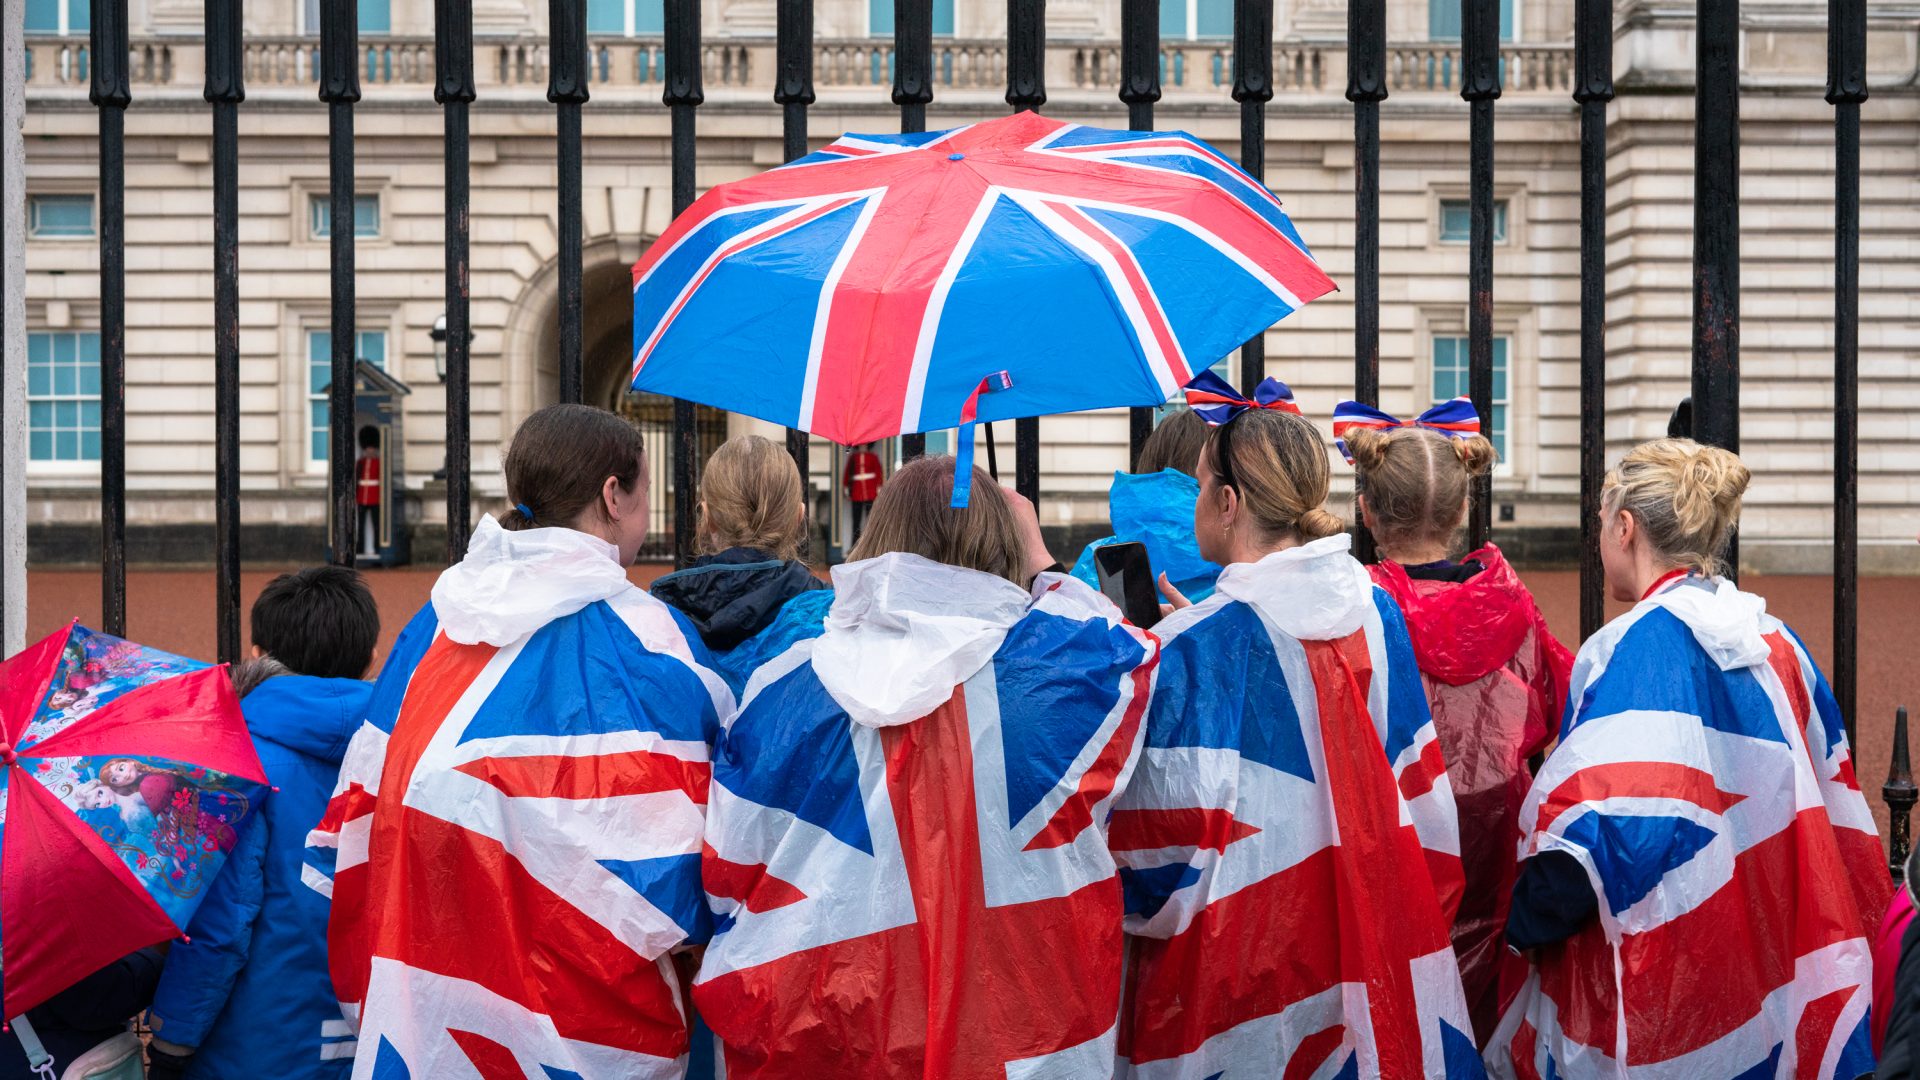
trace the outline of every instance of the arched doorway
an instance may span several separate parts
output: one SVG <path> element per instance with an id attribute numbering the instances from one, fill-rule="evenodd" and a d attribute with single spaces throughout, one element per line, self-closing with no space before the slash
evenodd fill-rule
<path id="1" fill-rule="evenodd" d="M 649 538 L 641 552 L 643 558 L 670 559 L 674 554 L 673 400 L 662 395 L 632 392 L 629 388 L 632 354 L 632 303 L 631 270 L 622 262 L 604 261 L 588 265 L 583 275 L 582 374 L 582 401 L 623 415 L 639 429 L 645 442 L 651 485 Z M 698 404 L 694 411 L 694 483 L 704 462 L 727 437 L 726 413 Z"/>

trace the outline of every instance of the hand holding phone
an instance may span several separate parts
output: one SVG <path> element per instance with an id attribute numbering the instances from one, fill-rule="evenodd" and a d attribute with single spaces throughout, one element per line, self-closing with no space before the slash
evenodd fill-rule
<path id="1" fill-rule="evenodd" d="M 1094 548 L 1095 571 L 1101 592 L 1116 604 L 1133 624 L 1143 629 L 1151 628 L 1162 616 L 1147 552 L 1143 544 L 1138 542 L 1123 542 Z"/>

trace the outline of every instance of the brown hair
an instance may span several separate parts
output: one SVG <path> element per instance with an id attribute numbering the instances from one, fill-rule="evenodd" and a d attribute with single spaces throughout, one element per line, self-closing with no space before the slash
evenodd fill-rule
<path id="1" fill-rule="evenodd" d="M 1153 430 L 1143 446 L 1134 473 L 1144 474 L 1171 469 L 1197 477 L 1200 454 L 1207 441 L 1209 428 L 1201 418 L 1189 409 L 1183 409 L 1165 417 Z"/>
<path id="2" fill-rule="evenodd" d="M 541 409 L 527 418 L 514 435 L 503 461 L 509 500 L 515 506 L 500 518 L 502 528 L 517 531 L 536 527 L 571 526 L 587 511 L 605 514 L 599 498 L 606 478 L 614 477 L 623 491 L 631 492 L 641 476 L 645 445 L 634 426 L 611 412 L 578 404 L 554 404 Z"/>
<path id="3" fill-rule="evenodd" d="M 857 561 L 892 552 L 904 552 L 998 576 L 1025 588 L 1024 546 L 1012 511 L 998 484 L 982 470 L 974 467 L 968 507 L 950 507 L 955 463 L 953 456 L 921 457 L 897 470 L 879 492 L 867 524 L 849 558 Z"/>
<path id="4" fill-rule="evenodd" d="M 1622 509 L 1632 513 L 1653 549 L 1673 565 L 1711 575 L 1725 572 L 1722 560 L 1739 517 L 1742 497 L 1750 481 L 1750 472 L 1735 453 L 1687 439 L 1667 438 L 1644 443 L 1630 451 L 1604 478 L 1601 506 L 1609 513 Z"/>
<path id="5" fill-rule="evenodd" d="M 699 541 L 703 554 L 714 554 L 736 546 L 767 551 L 783 561 L 797 558 L 806 536 L 802 482 L 797 466 L 786 450 L 760 435 L 741 435 L 728 440 L 708 458 L 700 479 Z"/>
<path id="6" fill-rule="evenodd" d="M 1366 504 L 1366 525 L 1383 545 L 1448 543 L 1461 525 L 1472 479 L 1488 472 L 1498 457 L 1490 441 L 1478 434 L 1455 439 L 1429 429 L 1411 426 L 1386 429 L 1355 429 L 1344 436 L 1362 485 Z"/>
<path id="7" fill-rule="evenodd" d="M 1326 449 L 1317 430 L 1300 415 L 1278 410 L 1250 409 L 1211 431 L 1207 444 L 1216 479 L 1221 485 L 1234 487 L 1257 531 L 1270 543 L 1291 535 L 1306 542 L 1343 532 L 1346 526 L 1339 517 L 1322 508 L 1329 491 L 1330 471 Z"/>

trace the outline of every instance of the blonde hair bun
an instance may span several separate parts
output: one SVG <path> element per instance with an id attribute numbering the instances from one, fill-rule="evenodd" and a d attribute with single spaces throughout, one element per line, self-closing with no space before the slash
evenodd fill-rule
<path id="1" fill-rule="evenodd" d="M 1635 517 L 1651 546 L 1671 564 L 1709 575 L 1723 572 L 1722 558 L 1739 520 L 1742 499 L 1752 478 L 1749 470 L 1733 452 L 1685 439 L 1670 438 L 1651 441 L 1633 449 L 1605 476 L 1602 499 L 1607 511 L 1625 510 Z"/>
<path id="2" fill-rule="evenodd" d="M 1346 522 L 1337 515 L 1323 508 L 1316 507 L 1306 511 L 1297 522 L 1295 529 L 1304 540 L 1311 541 L 1343 533 L 1346 529 Z"/>

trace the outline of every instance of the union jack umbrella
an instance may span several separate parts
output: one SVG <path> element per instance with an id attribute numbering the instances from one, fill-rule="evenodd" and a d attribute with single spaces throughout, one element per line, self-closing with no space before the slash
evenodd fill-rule
<path id="1" fill-rule="evenodd" d="M 1169 400 L 1190 378 L 1281 318 L 1334 288 L 1269 190 L 1207 144 L 1184 133 L 1111 131 L 1021 114 L 941 132 L 844 136 L 823 150 L 773 171 L 712 189 L 677 219 L 635 266 L 633 388 L 691 399 L 853 444 L 969 423 Z"/>

